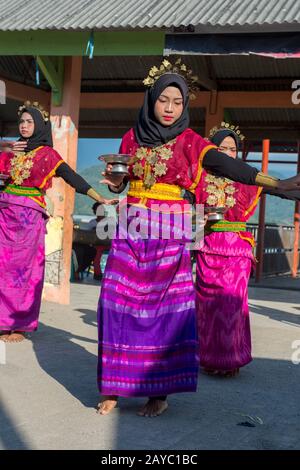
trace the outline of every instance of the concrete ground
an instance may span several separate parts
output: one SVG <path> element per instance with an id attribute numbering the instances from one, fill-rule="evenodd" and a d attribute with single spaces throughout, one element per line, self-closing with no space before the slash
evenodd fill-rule
<path id="1" fill-rule="evenodd" d="M 290 274 L 284 274 L 282 275 L 277 275 L 265 277 L 260 280 L 259 284 L 256 284 L 255 279 L 251 277 L 249 284 L 252 287 L 256 287 L 274 289 L 295 290 L 300 292 L 300 278 L 299 273 L 296 278 L 292 278 Z"/>
<path id="2" fill-rule="evenodd" d="M 292 364 L 292 353 L 300 362 L 300 291 L 281 290 L 279 285 L 275 289 L 250 287 L 250 299 L 254 361 L 243 369 L 239 377 L 232 379 L 221 379 L 200 375 L 197 394 L 179 394 L 170 397 L 170 409 L 160 418 L 143 418 L 134 414 L 144 399 L 121 399 L 119 408 L 110 415 L 105 417 L 97 415 L 94 407 L 98 400 L 96 384 L 96 371 L 97 353 L 96 310 L 99 288 L 93 285 L 72 284 L 72 303 L 68 307 L 45 302 L 42 306 L 39 330 L 23 343 L 6 345 L 6 364 L 0 364 L 0 449 L 170 449 L 179 450 L 224 449 L 300 449 L 300 365 Z"/>

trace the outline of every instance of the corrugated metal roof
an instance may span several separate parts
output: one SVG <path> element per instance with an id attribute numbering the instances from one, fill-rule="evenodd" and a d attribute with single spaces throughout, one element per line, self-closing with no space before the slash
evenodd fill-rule
<path id="1" fill-rule="evenodd" d="M 299 78 L 299 68 L 300 60 L 291 58 L 282 59 L 278 59 L 253 55 L 247 56 L 234 56 L 230 55 L 224 56 L 190 56 L 186 55 L 183 59 L 184 63 L 193 70 L 195 74 L 201 76 L 201 73 L 211 76 L 218 79 L 243 78 L 254 79 L 264 77 L 276 78 L 285 77 L 292 77 Z M 111 56 L 107 57 L 95 57 L 91 60 L 83 56 L 83 66 L 82 79 L 138 79 L 142 80 L 151 66 L 160 64 L 161 60 L 160 56 Z"/>
<path id="2" fill-rule="evenodd" d="M 295 124 L 297 129 L 300 130 L 300 109 L 293 109 L 273 108 L 267 109 L 263 108 L 259 108 L 235 109 L 231 108 L 229 111 L 231 121 L 240 123 L 243 122 L 252 122 L 257 124 L 268 123 L 285 123 L 288 128 L 289 123 Z"/>
<path id="3" fill-rule="evenodd" d="M 211 60 L 215 73 L 218 78 L 251 78 L 253 79 L 263 77 L 277 78 L 298 76 L 300 70 L 299 66 L 300 62 L 299 59 L 295 59 L 291 58 L 287 59 L 277 59 L 270 57 L 264 57 L 255 55 L 243 56 L 242 55 L 236 56 L 229 55 L 225 56 L 212 56 Z"/>
<path id="4" fill-rule="evenodd" d="M 219 90 L 290 90 L 292 81 L 299 78 L 299 59 L 277 59 L 252 55 L 248 56 L 195 56 L 184 56 L 184 63 L 191 68 L 196 75 L 209 77 L 217 82 Z M 82 80 L 83 91 L 94 91 L 105 89 L 108 85 L 107 80 L 116 81 L 111 88 L 113 91 L 113 86 L 120 89 L 123 85 L 123 91 L 143 91 L 142 81 L 151 66 L 160 64 L 162 57 L 152 56 L 143 57 L 96 57 L 92 60 L 83 57 Z"/>
<path id="5" fill-rule="evenodd" d="M 299 78 L 299 68 L 300 60 L 291 58 L 281 59 L 277 59 L 253 55 L 247 56 L 195 56 L 184 56 L 184 63 L 191 68 L 195 74 L 201 76 L 201 73 L 217 79 L 235 79 L 246 78 L 250 79 L 263 78 Z M 149 69 L 154 65 L 159 65 L 161 61 L 161 56 L 110 56 L 96 57 L 91 60 L 87 57 L 83 57 L 83 61 L 82 80 L 96 79 L 103 80 L 140 80 L 142 85 L 142 81 Z M 0 72 L 1 76 L 7 75 L 12 80 L 18 80 L 26 75 L 31 67 L 32 82 L 35 83 L 35 64 L 34 59 L 30 56 L 0 56 Z"/>
<path id="6" fill-rule="evenodd" d="M 292 81 L 299 79 L 299 59 L 278 59 L 256 56 L 229 56 L 185 56 L 184 61 L 198 77 L 205 76 L 216 81 L 219 90 L 242 90 L 246 91 L 273 90 L 291 90 Z M 161 61 L 161 56 L 146 56 L 142 57 L 136 56 L 130 57 L 113 56 L 109 57 L 94 57 L 92 61 L 85 57 L 83 58 L 82 77 L 82 92 L 121 91 L 126 92 L 145 91 L 142 81 L 152 65 L 159 65 Z M 0 56 L 0 77 L 29 85 L 36 86 L 34 57 L 29 56 Z M 41 72 L 40 77 L 40 88 L 50 91 L 50 86 Z"/>
<path id="7" fill-rule="evenodd" d="M 36 86 L 35 67 L 35 59 L 31 56 L 0 56 L 0 73 L 1 79 L 6 79 L 11 80 L 22 83 L 28 85 Z M 40 87 L 41 89 L 50 90 L 50 86 L 41 73 L 41 80 Z"/>
<path id="8" fill-rule="evenodd" d="M 78 30 L 137 29 L 144 28 L 157 29 L 187 26 L 199 27 L 201 31 L 208 31 L 210 27 L 215 33 L 237 29 L 252 30 L 255 26 L 261 31 L 272 25 L 275 31 L 279 25 L 285 30 L 299 30 L 300 16 L 300 0 L 151 0 L 42 0 L 10 0 L 0 0 L 0 30 L 12 31 L 45 30 Z"/>

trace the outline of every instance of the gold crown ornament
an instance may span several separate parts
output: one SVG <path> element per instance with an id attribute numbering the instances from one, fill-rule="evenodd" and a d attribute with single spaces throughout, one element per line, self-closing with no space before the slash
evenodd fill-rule
<path id="1" fill-rule="evenodd" d="M 239 128 L 239 126 L 236 126 L 232 124 L 222 121 L 220 127 L 214 126 L 209 132 L 209 138 L 212 138 L 218 131 L 225 130 L 229 130 L 235 133 L 240 140 L 241 141 L 242 141 L 246 138 L 245 137 L 241 132 Z"/>
<path id="2" fill-rule="evenodd" d="M 178 58 L 173 65 L 169 60 L 165 59 L 162 62 L 159 67 L 154 66 L 149 70 L 148 75 L 143 81 L 144 86 L 152 87 L 157 80 L 163 75 L 167 73 L 172 73 L 180 75 L 184 78 L 187 83 L 189 89 L 189 93 L 190 99 L 195 99 L 196 97 L 195 93 L 198 91 L 199 87 L 198 80 L 198 76 L 194 75 L 192 69 L 188 68 L 182 61 L 181 58 Z"/>
<path id="3" fill-rule="evenodd" d="M 47 122 L 49 119 L 49 113 L 45 110 L 44 109 L 42 105 L 41 105 L 36 101 L 31 102 L 27 100 L 28 101 L 25 101 L 23 105 L 19 107 L 18 114 L 20 116 L 21 116 L 25 109 L 29 108 L 29 107 L 37 109 L 41 114 L 45 122 Z"/>

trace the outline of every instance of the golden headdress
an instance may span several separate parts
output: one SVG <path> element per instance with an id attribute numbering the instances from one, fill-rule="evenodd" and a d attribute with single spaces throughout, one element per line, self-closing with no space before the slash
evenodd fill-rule
<path id="1" fill-rule="evenodd" d="M 214 126 L 209 132 L 209 138 L 212 138 L 218 131 L 225 130 L 229 130 L 235 133 L 240 140 L 242 141 L 246 138 L 245 137 L 241 132 L 239 128 L 239 126 L 236 126 L 232 124 L 222 121 L 220 127 Z"/>
<path id="2" fill-rule="evenodd" d="M 28 101 L 25 101 L 23 105 L 19 107 L 18 114 L 20 116 L 21 116 L 25 109 L 29 108 L 29 107 L 37 109 L 41 114 L 45 122 L 47 122 L 49 119 L 49 113 L 43 109 L 45 108 L 36 101 L 32 102 Z"/>
<path id="3" fill-rule="evenodd" d="M 195 99 L 195 94 L 199 88 L 198 81 L 198 76 L 193 75 L 192 69 L 188 68 L 183 62 L 182 64 L 181 58 L 178 58 L 173 65 L 169 60 L 165 59 L 162 62 L 159 67 L 154 66 L 149 70 L 148 75 L 143 81 L 145 86 L 152 87 L 158 78 L 164 74 L 169 73 L 174 73 L 180 75 L 184 78 L 187 83 L 189 90 L 190 99 Z"/>

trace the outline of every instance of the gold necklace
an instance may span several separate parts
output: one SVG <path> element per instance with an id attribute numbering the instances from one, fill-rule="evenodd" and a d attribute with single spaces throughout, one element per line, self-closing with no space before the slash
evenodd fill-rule
<path id="1" fill-rule="evenodd" d="M 22 185 L 23 181 L 29 178 L 31 174 L 31 170 L 34 164 L 33 160 L 36 153 L 41 147 L 39 147 L 27 153 L 23 152 L 16 152 L 11 160 L 11 164 L 10 175 L 12 179 L 14 184 L 18 185 Z"/>
<path id="2" fill-rule="evenodd" d="M 208 195 L 206 202 L 208 206 L 216 207 L 220 206 L 229 208 L 235 206 L 236 200 L 233 196 L 236 190 L 233 184 L 232 180 L 227 178 L 217 177 L 208 173 L 205 178 L 205 182 L 208 183 L 205 189 Z"/>
<path id="3" fill-rule="evenodd" d="M 173 156 L 173 152 L 171 147 L 175 144 L 176 140 L 175 138 L 167 143 L 153 148 L 143 147 L 139 147 L 134 155 L 136 162 L 133 166 L 133 174 L 138 177 L 143 177 L 144 186 L 149 189 L 156 183 L 156 179 L 166 174 L 168 169 L 166 162 Z M 144 159 L 146 164 L 141 163 Z"/>

